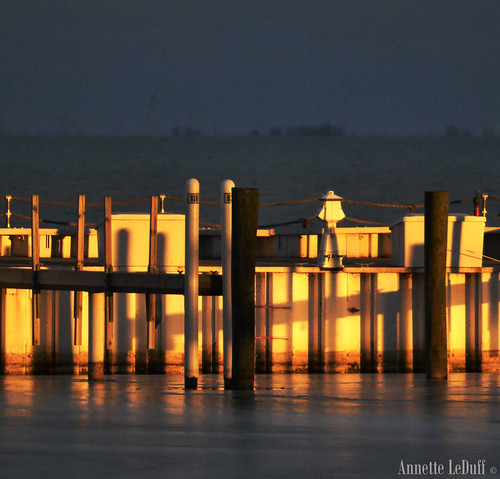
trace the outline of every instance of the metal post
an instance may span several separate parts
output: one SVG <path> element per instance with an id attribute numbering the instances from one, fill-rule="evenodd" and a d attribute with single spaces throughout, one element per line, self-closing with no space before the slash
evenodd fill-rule
<path id="1" fill-rule="evenodd" d="M 425 296 L 426 352 L 426 377 L 433 379 L 447 379 L 447 335 L 446 312 L 446 273 L 447 239 L 449 201 L 449 193 L 445 191 L 425 192 L 425 242 L 424 246 Z"/>
<path id="2" fill-rule="evenodd" d="M 11 203 L 12 197 L 11 195 L 7 195 L 5 196 L 6 202 L 6 227 L 10 229 L 11 225 L 10 220 L 12 215 L 11 208 Z"/>
<path id="3" fill-rule="evenodd" d="M 221 211 L 222 239 L 221 238 L 222 258 L 223 284 L 223 360 L 224 384 L 226 389 L 230 388 L 232 372 L 232 332 L 231 291 L 231 264 L 232 242 L 232 190 L 236 184 L 231 180 L 224 180 L 221 185 L 221 202 L 222 206 Z"/>
<path id="4" fill-rule="evenodd" d="M 256 249 L 256 236 L 258 221 L 258 211 L 259 191 L 254 189 L 233 188 L 232 230 L 233 234 L 232 261 L 232 320 L 233 352 L 231 389 L 254 389 L 255 363 L 255 271 Z"/>
<path id="5" fill-rule="evenodd" d="M 184 363 L 185 389 L 197 389 L 199 367 L 198 338 L 198 292 L 199 282 L 198 278 L 199 270 L 199 181 L 191 177 L 186 183 L 187 209 L 185 233 L 186 237 L 185 294 L 184 292 L 185 311 L 184 326 L 185 330 L 184 359 Z"/>

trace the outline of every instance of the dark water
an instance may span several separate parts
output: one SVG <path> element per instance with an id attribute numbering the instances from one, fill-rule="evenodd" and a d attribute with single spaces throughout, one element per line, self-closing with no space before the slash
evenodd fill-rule
<path id="1" fill-rule="evenodd" d="M 423 375 L 296 375 L 257 376 L 255 391 L 223 391 L 221 376 L 200 376 L 200 388 L 195 391 L 183 391 L 183 376 L 110 376 L 104 381 L 90 384 L 83 378 L 66 376 L 38 377 L 4 377 L 0 379 L 0 477 L 46 478 L 51 477 L 105 478 L 210 478 L 388 478 L 397 477 L 401 464 L 444 464 L 446 477 L 477 477 L 470 475 L 460 476 L 448 474 L 450 465 L 484 462 L 487 477 L 498 476 L 500 428 L 499 374 L 452 374 L 448 381 L 427 381 Z"/>
<path id="2" fill-rule="evenodd" d="M 319 197 L 330 189 L 349 200 L 396 204 L 422 204 L 426 190 L 448 190 L 451 200 L 472 198 L 474 190 L 481 190 L 491 196 L 500 197 L 500 138 L 202 138 L 180 139 L 151 137 L 137 138 L 97 138 L 77 137 L 47 138 L 22 138 L 0 137 L 0 160 L 3 167 L 0 177 L 0 193 L 29 198 L 33 194 L 39 194 L 42 201 L 75 202 L 77 194 L 87 194 L 87 202 L 100 202 L 107 194 L 117 201 L 143 198 L 153 195 L 164 194 L 183 198 L 185 181 L 192 176 L 200 180 L 202 200 L 219 201 L 220 183 L 225 179 L 233 179 L 237 186 L 259 188 L 262 202 L 291 201 Z M 261 224 L 286 221 L 314 215 L 317 208 L 315 202 L 302 205 L 261 209 Z M 392 223 L 406 213 L 406 209 L 364 207 L 344 205 L 348 217 Z M 57 219 L 74 212 L 48 206 L 41 210 L 42 216 Z M 219 213 L 215 207 L 205 206 L 201 210 L 202 220 L 218 221 Z M 467 203 L 453 207 L 455 212 L 472 213 L 472 204 Z M 171 202 L 166 205 L 169 211 L 182 212 L 182 204 Z M 490 201 L 488 211 L 498 216 L 500 203 Z M 495 217 L 488 217 L 488 225 L 495 225 Z M 14 202 L 13 209 L 25 207 L 19 202 Z M 137 207 L 147 210 L 147 202 Z M 126 210 L 132 210 L 137 206 L 126 205 Z"/>

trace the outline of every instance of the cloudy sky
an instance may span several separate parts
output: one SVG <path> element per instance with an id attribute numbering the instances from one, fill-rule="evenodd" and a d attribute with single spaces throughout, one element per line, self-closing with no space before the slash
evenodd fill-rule
<path id="1" fill-rule="evenodd" d="M 450 122 L 479 133 L 486 124 L 500 134 L 500 0 L 88 0 L 0 0 L 0 129 L 5 132 L 81 132 L 103 134 L 167 134 L 175 124 L 197 128 L 208 134 L 246 134 L 251 128 L 266 133 L 270 127 L 330 122 L 357 134 L 416 134 L 441 133 Z"/>

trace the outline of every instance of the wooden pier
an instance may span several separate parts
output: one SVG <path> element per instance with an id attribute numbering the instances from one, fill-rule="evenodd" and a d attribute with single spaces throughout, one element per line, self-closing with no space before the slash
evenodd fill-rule
<path id="1" fill-rule="evenodd" d="M 2 255 L 0 259 L 1 345 L 0 367 L 5 374 L 68 373 L 100 377 L 106 373 L 186 373 L 186 343 L 191 343 L 186 387 L 195 387 L 198 372 L 223 372 L 227 388 L 231 385 L 233 329 L 227 317 L 230 270 L 227 254 L 232 245 L 221 229 L 201 229 L 188 218 L 196 217 L 197 193 L 190 192 L 192 203 L 186 202 L 185 215 L 170 216 L 160 212 L 158 197 L 151 198 L 149 214 L 123 215 L 113 213 L 111 197 L 105 198 L 103 223 L 95 229 L 85 225 L 85 198 L 79 195 L 75 225 L 64 230 L 40 228 L 40 202 L 37 196 L 31 198 L 31 228 L 0 228 Z M 381 227 L 336 229 L 339 247 L 344 259 L 343 268 L 325 269 L 317 267 L 318 234 L 278 234 L 270 230 L 257 231 L 257 259 L 254 269 L 254 372 L 421 372 L 426 369 L 424 265 L 406 264 L 394 251 L 397 231 Z M 500 371 L 500 270 L 498 262 L 480 258 L 479 262 L 447 265 L 445 269 L 447 353 L 447 371 Z M 487 235 L 490 255 L 497 257 L 498 232 L 492 228 Z M 221 191 L 222 223 L 228 224 L 228 191 Z M 140 220 L 139 233 L 126 229 L 122 222 Z M 190 308 L 186 308 L 187 283 L 191 291 Z M 200 241 L 193 251 L 189 237 Z M 194 252 L 197 262 L 187 267 Z M 200 235 L 188 232 L 193 226 Z M 175 260 L 168 259 L 171 250 Z"/>

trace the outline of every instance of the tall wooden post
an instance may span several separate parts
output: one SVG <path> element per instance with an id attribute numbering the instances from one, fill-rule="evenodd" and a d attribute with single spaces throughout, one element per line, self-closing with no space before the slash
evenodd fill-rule
<path id="1" fill-rule="evenodd" d="M 103 379 L 104 375 L 105 349 L 105 344 L 106 340 L 105 335 L 106 331 L 105 324 L 105 293 L 93 293 L 89 295 L 90 299 L 89 312 L 89 328 L 88 333 L 89 337 L 88 352 L 88 380 L 94 380 Z"/>
<path id="2" fill-rule="evenodd" d="M 113 303 L 113 294 L 111 288 L 109 272 L 111 274 L 113 267 L 113 255 L 112 232 L 112 197 L 105 197 L 104 201 L 105 229 L 105 271 L 107 274 L 107 285 L 105 297 L 105 310 L 106 332 L 106 350 L 111 351 L 113 344 L 113 322 L 114 318 Z"/>
<path id="3" fill-rule="evenodd" d="M 324 351 L 322 338 L 323 334 L 322 327 L 322 318 L 323 314 L 322 307 L 322 275 L 315 273 L 310 273 L 308 276 L 308 361 L 308 372 L 313 373 L 317 373 L 324 372 Z"/>
<path id="4" fill-rule="evenodd" d="M 465 297 L 466 319 L 466 372 L 481 372 L 482 368 L 481 327 L 481 306 L 482 302 L 481 295 L 481 273 L 465 273 Z"/>
<path id="5" fill-rule="evenodd" d="M 77 234 L 77 254 L 75 270 L 79 271 L 83 270 L 84 264 L 84 252 L 85 230 L 85 195 L 78 195 L 78 211 Z M 74 291 L 74 345 L 78 346 L 82 344 L 82 318 L 83 314 L 82 310 L 83 306 L 82 291 Z"/>
<path id="6" fill-rule="evenodd" d="M 449 193 L 445 191 L 425 192 L 425 234 L 424 257 L 425 312 L 426 340 L 426 377 L 433 379 L 447 379 L 447 334 L 446 311 L 446 273 L 447 239 L 449 201 Z"/>
<path id="7" fill-rule="evenodd" d="M 158 271 L 157 266 L 157 246 L 158 230 L 157 226 L 158 206 L 158 196 L 152 196 L 151 200 L 149 246 L 149 261 L 148 272 L 155 273 Z M 155 349 L 155 335 L 157 320 L 156 301 L 157 299 L 155 294 L 147 294 L 146 297 L 147 323 L 147 347 L 150 351 Z"/>
<path id="8" fill-rule="evenodd" d="M 39 287 L 40 252 L 39 221 L 39 195 L 32 195 L 31 241 L 32 267 L 33 280 L 32 303 L 32 346 L 40 346 L 40 328 L 39 305 L 40 292 Z"/>
<path id="9" fill-rule="evenodd" d="M 232 333 L 233 340 L 232 361 L 232 374 L 231 389 L 253 389 L 255 372 L 255 272 L 256 250 L 256 236 L 258 224 L 258 211 L 259 191 L 255 189 L 233 188 L 232 233 L 233 242 L 232 251 Z"/>

